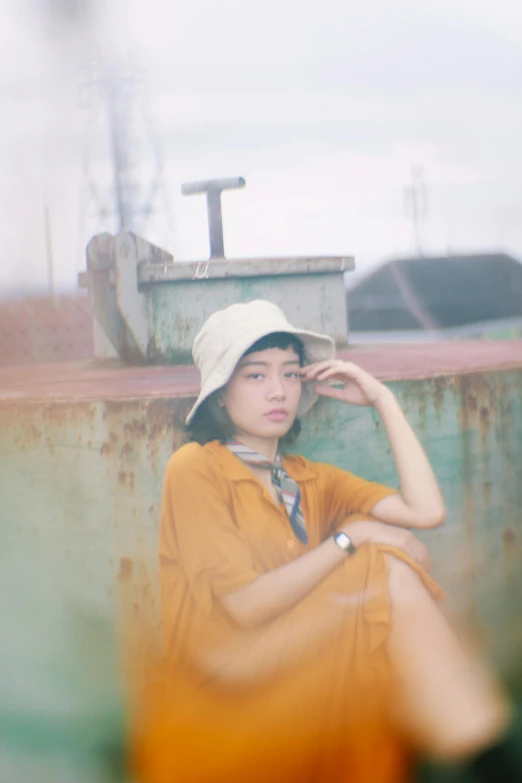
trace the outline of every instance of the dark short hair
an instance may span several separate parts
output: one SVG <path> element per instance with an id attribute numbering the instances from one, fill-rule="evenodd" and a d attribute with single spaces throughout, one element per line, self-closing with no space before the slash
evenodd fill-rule
<path id="1" fill-rule="evenodd" d="M 216 439 L 222 443 L 233 438 L 235 431 L 234 426 L 225 408 L 218 405 L 218 397 L 223 387 L 209 395 L 199 407 L 191 421 L 185 428 L 186 437 L 188 441 L 194 441 L 202 445 Z M 285 332 L 276 332 L 266 335 L 258 340 L 243 354 L 241 358 L 251 353 L 272 348 L 279 348 L 283 350 L 293 348 L 298 357 L 300 366 L 304 366 L 306 358 L 304 346 L 301 340 L 293 334 Z M 289 430 L 279 441 L 281 451 L 295 442 L 301 431 L 301 422 L 296 417 Z"/>

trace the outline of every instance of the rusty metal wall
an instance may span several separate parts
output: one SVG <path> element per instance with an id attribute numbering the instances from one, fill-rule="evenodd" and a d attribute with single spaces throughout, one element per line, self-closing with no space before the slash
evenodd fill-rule
<path id="1" fill-rule="evenodd" d="M 0 414 L 0 546 L 18 552 L 36 542 L 44 556 L 48 553 L 61 559 L 65 570 L 74 572 L 79 580 L 88 584 L 92 605 L 111 611 L 121 585 L 132 586 L 135 612 L 152 612 L 158 607 L 155 578 L 156 556 L 156 533 L 160 502 L 163 470 L 170 454 L 180 441 L 179 430 L 174 424 L 180 400 L 144 400 L 49 404 L 4 405 Z"/>
<path id="2" fill-rule="evenodd" d="M 0 483 L 1 509 L 0 546 L 20 547 L 27 540 L 37 541 L 44 552 L 60 553 L 64 562 L 72 565 L 79 578 L 89 581 L 94 605 L 109 608 L 117 582 L 128 580 L 136 591 L 136 612 L 156 607 L 155 568 L 156 537 L 163 472 L 170 453 L 183 441 L 180 424 L 192 398 L 29 404 L 6 400 L 0 407 Z M 513 370 L 392 383 L 392 387 L 429 454 L 443 489 L 450 513 L 444 528 L 426 534 L 433 548 L 436 570 L 443 575 L 448 558 L 455 572 L 454 553 L 462 557 L 462 573 L 468 574 L 463 588 L 479 616 L 486 610 L 480 585 L 492 578 L 505 599 L 500 615 L 508 618 L 513 591 L 517 589 L 516 574 L 522 525 L 522 370 Z M 328 461 L 370 478 L 397 484 L 392 459 L 383 428 L 375 412 L 321 400 L 305 419 L 298 449 L 311 458 Z M 488 556 L 484 565 L 467 569 L 465 559 L 475 547 Z"/>
<path id="3" fill-rule="evenodd" d="M 27 578 L 28 591 L 41 589 L 38 580 L 47 580 L 50 572 L 66 575 L 66 584 L 81 586 L 84 603 L 110 623 L 117 617 L 123 602 L 140 619 L 142 651 L 157 650 L 160 644 L 158 590 L 156 578 L 156 545 L 163 473 L 170 454 L 182 443 L 181 424 L 192 398 L 102 400 L 87 402 L 24 403 L 7 397 L 0 405 L 0 550 Z M 431 547 L 435 574 L 449 591 L 449 607 L 473 622 L 507 674 L 517 665 L 522 647 L 522 548 L 522 369 L 398 382 L 391 384 L 428 453 L 441 484 L 449 509 L 445 527 L 423 534 Z M 331 462 L 373 479 L 397 485 L 387 438 L 375 412 L 321 400 L 304 421 L 299 451 L 314 459 Z M 16 616 L 8 613 L 3 619 L 5 634 L 16 633 Z M 53 609 L 68 597 L 58 592 L 54 598 Z M 56 656 L 65 655 L 56 638 Z M 41 574 L 30 565 L 38 560 Z"/>
<path id="4" fill-rule="evenodd" d="M 172 363 L 190 362 L 192 343 L 202 323 L 215 311 L 235 303 L 259 299 L 266 299 L 281 307 L 290 321 L 301 328 L 331 335 L 338 348 L 347 348 L 347 317 L 343 274 L 339 271 L 320 274 L 302 272 L 299 276 L 284 273 L 285 265 L 284 260 L 279 264 L 277 273 L 267 274 L 265 267 L 270 267 L 270 263 L 259 260 L 257 264 L 264 274 L 257 276 L 227 277 L 220 279 L 204 278 L 151 287 L 148 300 L 150 337 L 149 346 L 149 357 L 152 361 Z"/>
<path id="5" fill-rule="evenodd" d="M 118 650 L 121 637 L 139 626 L 140 635 L 133 638 L 136 655 L 158 655 L 160 640 L 156 570 L 156 532 L 163 467 L 176 443 L 172 424 L 176 404 L 168 400 L 122 402 L 9 405 L 0 408 L 0 614 L 2 618 L 2 651 L 0 659 L 0 778 L 6 783 L 123 783 L 124 776 L 118 768 L 125 750 L 125 697 L 121 690 L 124 663 Z"/>

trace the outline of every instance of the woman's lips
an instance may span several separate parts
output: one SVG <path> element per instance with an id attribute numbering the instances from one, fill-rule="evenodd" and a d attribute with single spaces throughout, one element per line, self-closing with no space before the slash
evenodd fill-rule
<path id="1" fill-rule="evenodd" d="M 273 421 L 282 421 L 287 418 L 288 414 L 286 410 L 279 409 L 277 410 L 273 410 L 266 414 L 266 417 Z"/>

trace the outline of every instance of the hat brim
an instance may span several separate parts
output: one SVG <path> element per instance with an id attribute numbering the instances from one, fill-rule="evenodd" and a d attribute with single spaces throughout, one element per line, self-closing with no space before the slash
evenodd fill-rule
<path id="1" fill-rule="evenodd" d="M 274 328 L 270 329 L 260 326 L 259 329 L 242 336 L 234 344 L 233 348 L 220 358 L 219 367 L 210 373 L 186 419 L 185 423 L 189 425 L 201 405 L 211 394 L 224 386 L 230 379 L 239 361 L 245 352 L 258 340 L 274 332 Z M 335 343 L 331 337 L 313 332 L 294 328 L 288 325 L 283 331 L 299 338 L 303 343 L 306 363 L 310 364 L 335 357 Z M 303 383 L 301 396 L 297 411 L 297 416 L 302 416 L 311 408 L 318 398 L 311 383 Z"/>

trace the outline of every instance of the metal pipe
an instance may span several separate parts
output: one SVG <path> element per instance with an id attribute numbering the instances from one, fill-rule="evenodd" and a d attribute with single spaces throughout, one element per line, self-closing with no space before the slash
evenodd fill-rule
<path id="1" fill-rule="evenodd" d="M 245 186 L 245 180 L 241 177 L 231 178 L 202 181 L 182 184 L 181 189 L 182 195 L 193 195 L 206 193 L 207 199 L 207 208 L 210 254 L 210 258 L 224 258 L 224 245 L 221 200 L 221 192 L 224 190 L 241 188 Z"/>

